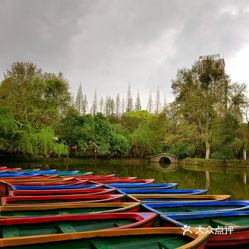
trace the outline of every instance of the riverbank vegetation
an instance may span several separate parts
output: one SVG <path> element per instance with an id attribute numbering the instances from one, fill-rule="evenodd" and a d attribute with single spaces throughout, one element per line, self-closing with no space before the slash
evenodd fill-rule
<path id="1" fill-rule="evenodd" d="M 96 90 L 90 109 L 87 98 L 80 88 L 74 101 L 69 90 L 69 85 L 62 73 L 57 74 L 45 72 L 32 63 L 26 62 L 15 62 L 4 75 L 4 79 L 0 84 L 0 153 L 36 158 L 48 158 L 56 156 L 93 157 L 97 158 L 126 157 L 142 158 L 152 154 L 166 152 L 174 154 L 181 158 L 192 157 L 198 157 L 218 159 L 233 159 L 246 158 L 246 153 L 249 140 L 249 126 L 247 121 L 248 103 L 246 96 L 246 84 L 232 83 L 225 71 L 223 61 L 210 58 L 196 62 L 191 68 L 179 70 L 171 86 L 176 99 L 171 103 L 161 105 L 159 89 L 154 101 L 150 94 L 148 101 L 147 109 L 143 110 L 138 92 L 133 104 L 132 92 L 129 86 L 126 100 L 120 98 L 118 93 L 116 98 L 108 97 L 98 99 Z"/>

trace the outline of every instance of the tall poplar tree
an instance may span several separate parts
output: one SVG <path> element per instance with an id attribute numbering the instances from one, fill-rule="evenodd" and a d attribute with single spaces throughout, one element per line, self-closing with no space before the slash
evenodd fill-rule
<path id="1" fill-rule="evenodd" d="M 102 96 L 99 103 L 99 112 L 102 113 L 104 112 L 104 101 Z"/>
<path id="2" fill-rule="evenodd" d="M 155 102 L 155 114 L 158 115 L 159 114 L 161 110 L 161 106 L 160 93 L 159 88 L 157 88 L 157 92 Z"/>
<path id="3" fill-rule="evenodd" d="M 135 110 L 139 111 L 140 109 L 141 111 L 141 103 L 139 93 L 139 91 L 138 91 L 136 100 L 135 105 Z"/>
<path id="4" fill-rule="evenodd" d="M 131 91 L 130 85 L 129 84 L 127 95 L 127 105 L 126 109 L 127 113 L 128 111 L 132 111 L 133 109 L 133 101 Z"/>
<path id="5" fill-rule="evenodd" d="M 151 113 L 153 112 L 153 101 L 152 94 L 150 91 L 150 93 L 147 105 L 147 111 Z"/>
<path id="6" fill-rule="evenodd" d="M 83 98 L 82 87 L 80 83 L 78 90 L 75 102 L 75 107 L 77 111 L 81 114 L 82 114 L 83 108 L 82 109 L 83 105 L 84 98 L 83 100 Z"/>
<path id="7" fill-rule="evenodd" d="M 97 114 L 98 110 L 98 106 L 97 93 L 95 88 L 95 90 L 93 100 L 93 102 L 91 110 L 92 115 L 95 116 Z"/>
<path id="8" fill-rule="evenodd" d="M 115 102 L 115 113 L 116 117 L 118 117 L 122 114 L 121 113 L 120 107 L 121 108 L 120 102 L 120 98 L 119 94 L 117 94 Z"/>
<path id="9" fill-rule="evenodd" d="M 85 115 L 87 113 L 88 109 L 88 103 L 86 94 L 84 94 L 82 108 L 82 115 Z"/>

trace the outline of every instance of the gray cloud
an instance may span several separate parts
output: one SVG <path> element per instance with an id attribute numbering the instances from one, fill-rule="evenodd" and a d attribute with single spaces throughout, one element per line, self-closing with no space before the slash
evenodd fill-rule
<path id="1" fill-rule="evenodd" d="M 220 53 L 227 58 L 231 58 L 249 42 L 249 36 L 247 29 L 249 22 L 249 5 L 247 0 L 236 1 L 222 0 L 218 1 L 206 0 L 199 1 L 195 0 L 76 0 L 1 0 L 0 5 L 0 73 L 4 72 L 15 60 L 27 60 L 35 63 L 46 70 L 55 72 L 63 71 L 71 86 L 73 92 L 75 93 L 81 81 L 84 89 L 91 97 L 96 87 L 99 95 L 115 95 L 120 91 L 124 96 L 128 85 L 131 84 L 135 96 L 138 88 L 144 102 L 149 92 L 159 86 L 162 91 L 162 95 L 170 96 L 170 82 L 179 67 L 190 66 L 200 55 Z"/>

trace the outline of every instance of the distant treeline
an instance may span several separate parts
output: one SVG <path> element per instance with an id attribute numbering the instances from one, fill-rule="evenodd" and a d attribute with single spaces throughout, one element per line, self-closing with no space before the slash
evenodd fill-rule
<path id="1" fill-rule="evenodd" d="M 129 86 L 126 100 L 120 100 L 119 94 L 114 98 L 110 97 L 97 99 L 96 91 L 90 108 L 88 107 L 87 96 L 83 93 L 80 85 L 75 101 L 71 96 L 68 83 L 62 73 L 56 74 L 45 72 L 32 63 L 26 62 L 15 62 L 5 74 L 3 80 L 0 84 L 0 149 L 2 153 L 34 158 L 47 158 L 57 156 L 98 157 L 144 157 L 155 153 L 168 152 L 183 158 L 188 157 L 200 157 L 222 159 L 246 158 L 247 147 L 249 140 L 249 126 L 247 121 L 248 103 L 246 96 L 246 84 L 232 83 L 220 60 L 207 58 L 197 61 L 190 69 L 180 69 L 171 84 L 176 99 L 171 103 L 161 105 L 159 88 L 154 101 L 150 95 L 146 111 L 142 109 L 139 92 L 134 102 Z"/>

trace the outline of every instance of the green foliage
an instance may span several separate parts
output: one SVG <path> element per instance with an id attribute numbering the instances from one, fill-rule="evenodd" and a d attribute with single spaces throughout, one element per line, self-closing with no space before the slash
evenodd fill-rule
<path id="1" fill-rule="evenodd" d="M 13 113 L 14 118 L 22 124 L 27 125 L 31 123 L 34 128 L 41 128 L 45 126 L 57 126 L 60 120 L 61 115 L 68 109 L 71 99 L 68 88 L 68 84 L 61 73 L 57 75 L 50 73 L 44 73 L 41 69 L 37 68 L 35 64 L 27 62 L 17 62 L 12 65 L 10 70 L 7 71 L 3 80 L 0 85 L 0 105 L 9 106 Z"/>
<path id="2" fill-rule="evenodd" d="M 214 60 L 208 59 L 196 62 L 190 69 L 179 70 L 175 79 L 171 85 L 176 98 L 174 102 L 165 107 L 163 112 L 159 113 L 160 106 L 159 91 L 157 92 L 156 115 L 141 109 L 140 99 L 138 94 L 134 112 L 131 94 L 129 89 L 127 111 L 121 115 L 119 94 L 115 102 L 111 97 L 106 97 L 105 106 L 102 99 L 98 109 L 97 96 L 96 92 L 92 109 L 92 114 L 87 114 L 87 101 L 80 88 L 76 104 L 78 112 L 73 105 L 68 87 L 68 83 L 60 72 L 58 75 L 52 73 L 44 72 L 31 62 L 20 62 L 14 63 L 4 76 L 4 80 L 0 83 L 0 151 L 18 154 L 35 158 L 47 158 L 58 156 L 76 155 L 82 157 L 122 157 L 126 156 L 137 157 L 145 157 L 149 155 L 164 152 L 169 152 L 181 158 L 205 155 L 208 159 L 210 152 L 212 158 L 225 160 L 241 157 L 242 151 L 245 158 L 249 140 L 249 124 L 244 122 L 242 109 L 246 114 L 247 102 L 245 95 L 246 88 L 244 84 L 232 84 L 225 72 L 222 63 L 218 60 Z M 152 110 L 153 104 L 152 98 L 150 98 L 148 109 Z M 97 109 L 105 114 L 97 113 Z"/>
<path id="3" fill-rule="evenodd" d="M 167 152 L 176 156 L 179 158 L 193 157 L 194 153 L 193 148 L 192 146 L 189 146 L 185 144 L 175 143 L 177 144 L 175 144 L 167 150 Z"/>
<path id="4" fill-rule="evenodd" d="M 124 113 L 121 120 L 121 124 L 125 127 L 131 132 L 133 132 L 138 126 L 142 121 L 146 120 L 153 115 L 144 110 L 139 110 L 141 111 L 131 111 Z"/>

